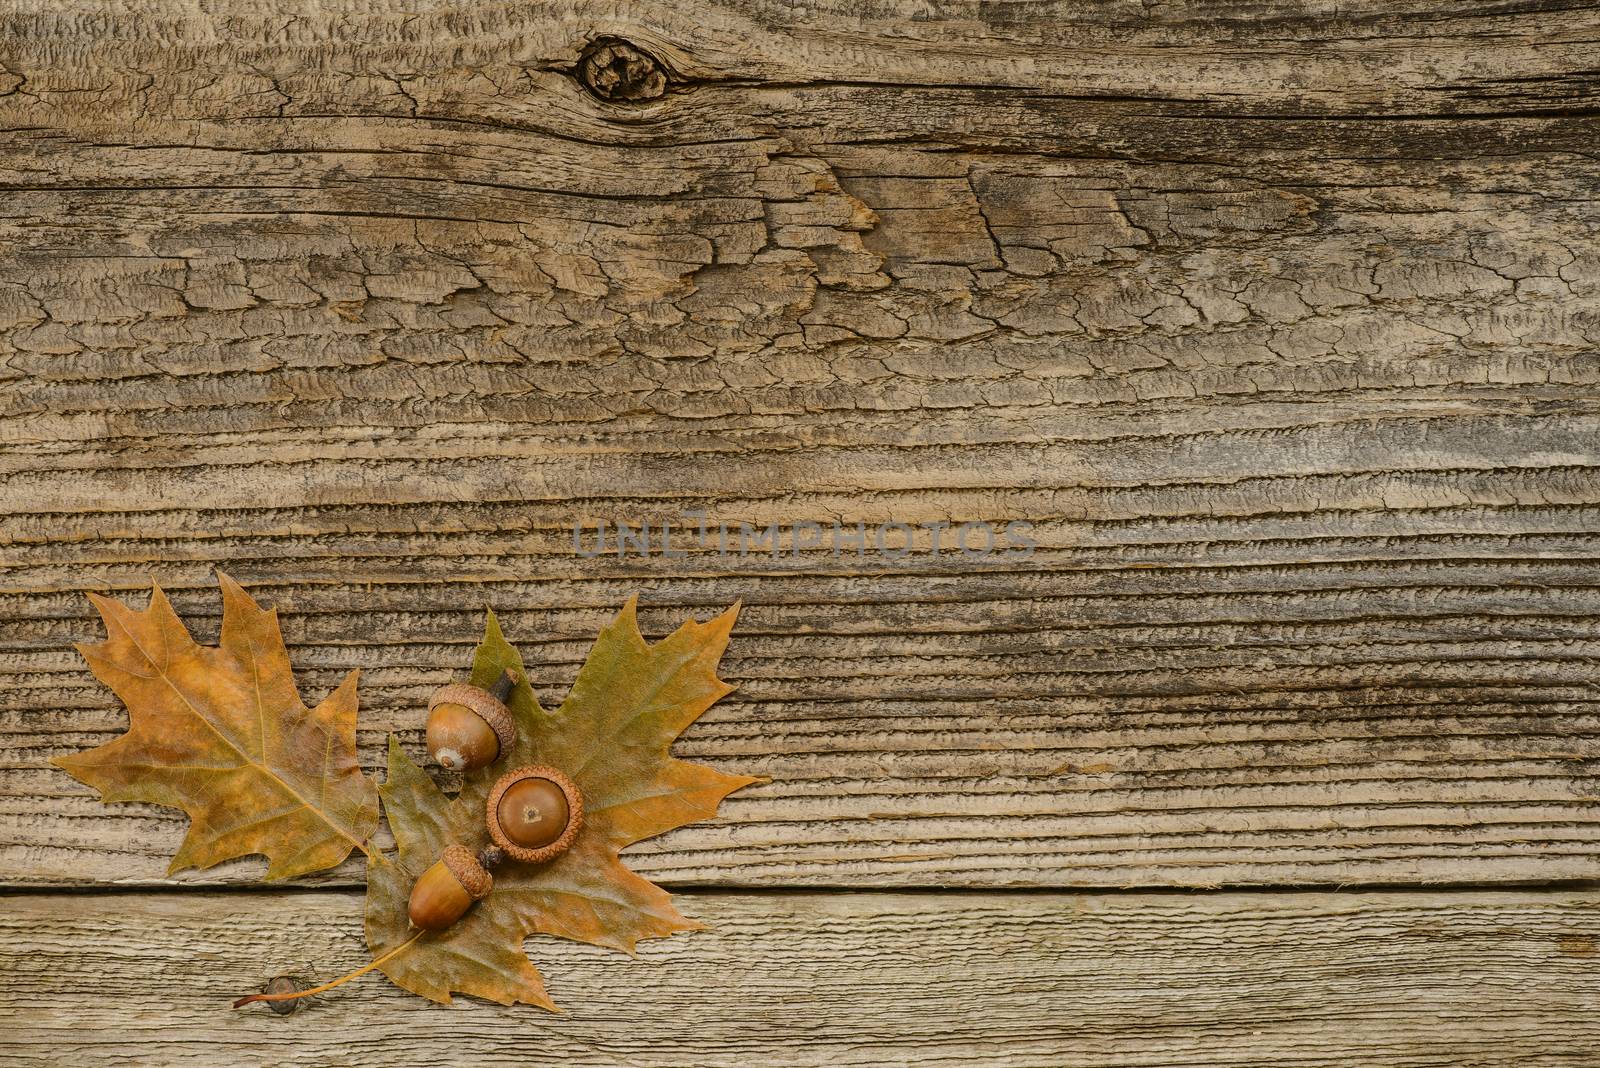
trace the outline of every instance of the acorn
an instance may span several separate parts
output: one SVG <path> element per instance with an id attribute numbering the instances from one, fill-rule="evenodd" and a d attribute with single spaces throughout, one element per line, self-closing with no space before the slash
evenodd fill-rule
<path id="1" fill-rule="evenodd" d="M 426 745 L 431 758 L 449 770 L 471 771 L 492 764 L 502 752 L 510 752 L 516 737 L 514 721 L 506 703 L 521 676 L 508 668 L 489 690 L 467 684 L 449 684 L 437 690 L 430 701 L 426 732 Z"/>
<path id="2" fill-rule="evenodd" d="M 571 845 L 582 825 L 583 809 L 581 795 L 576 786 L 566 775 L 550 767 L 526 766 L 509 771 L 493 784 L 486 803 L 486 823 L 491 839 L 507 856 L 524 863 L 535 864 L 547 862 L 564 853 Z"/>
<path id="3" fill-rule="evenodd" d="M 414 885 L 408 904 L 408 914 L 412 927 L 432 931 L 442 930 L 451 926 L 477 901 L 488 895 L 493 885 L 493 878 L 471 851 L 459 845 L 451 845 L 444 850 L 439 860 L 424 872 Z"/>

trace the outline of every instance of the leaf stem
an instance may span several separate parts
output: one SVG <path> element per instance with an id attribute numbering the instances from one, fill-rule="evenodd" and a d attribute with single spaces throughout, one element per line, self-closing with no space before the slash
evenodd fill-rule
<path id="1" fill-rule="evenodd" d="M 259 993 L 240 998 L 233 1003 L 234 1009 L 258 1002 L 268 1002 L 285 1001 L 318 994 L 334 988 L 359 977 L 379 967 L 415 943 L 428 932 L 419 929 L 412 937 L 363 966 L 337 979 L 306 990 L 274 994 Z"/>

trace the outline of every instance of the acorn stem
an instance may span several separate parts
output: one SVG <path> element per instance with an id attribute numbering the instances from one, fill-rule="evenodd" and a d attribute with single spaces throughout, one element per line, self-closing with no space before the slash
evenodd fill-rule
<path id="1" fill-rule="evenodd" d="M 511 696 L 517 683 L 521 681 L 522 676 L 513 669 L 507 668 L 487 691 L 503 704 L 509 705 Z"/>
<path id="2" fill-rule="evenodd" d="M 339 986 L 363 975 L 379 967 L 419 940 L 428 932 L 419 930 L 412 937 L 365 965 L 339 978 L 312 988 L 300 991 L 271 994 L 259 993 L 240 998 L 233 1003 L 234 1009 L 258 1002 L 274 1002 L 291 1000 L 321 993 Z"/>

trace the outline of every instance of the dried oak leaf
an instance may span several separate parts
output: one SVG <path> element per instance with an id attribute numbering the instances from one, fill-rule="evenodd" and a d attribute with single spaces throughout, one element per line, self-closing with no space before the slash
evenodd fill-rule
<path id="1" fill-rule="evenodd" d="M 183 809 L 192 824 L 168 871 L 208 867 L 227 859 L 258 853 L 268 857 L 267 880 L 282 879 L 335 866 L 371 836 L 379 818 L 375 784 L 362 772 L 356 759 L 357 671 L 314 709 L 307 709 L 298 695 L 274 610 L 263 611 L 237 583 L 218 571 L 224 602 L 219 646 L 201 646 L 192 639 L 159 586 L 153 587 L 149 608 L 141 612 L 109 598 L 89 595 L 106 624 L 107 641 L 76 646 L 94 673 L 128 706 L 128 733 L 94 749 L 53 761 L 80 781 L 99 790 L 104 801 L 144 801 Z"/>
<path id="2" fill-rule="evenodd" d="M 406 906 L 412 883 L 453 842 L 477 850 L 488 843 L 484 811 L 489 788 L 505 770 L 530 763 L 551 766 L 570 776 L 582 791 L 585 823 L 570 851 L 541 867 L 508 862 L 495 871 L 493 891 L 449 929 L 428 935 L 380 966 L 397 985 L 435 1001 L 449 1002 L 452 990 L 507 1004 L 522 1002 L 557 1011 L 522 947 L 527 935 L 538 932 L 633 953 L 637 941 L 702 927 L 677 912 L 666 892 L 622 865 L 618 851 L 635 842 L 714 815 L 724 796 L 761 778 L 728 774 L 676 759 L 668 751 L 674 739 L 731 688 L 715 674 L 739 606 L 702 625 L 691 621 L 655 645 L 647 645 L 637 628 L 635 602 L 631 599 L 616 619 L 601 631 L 565 702 L 553 713 L 540 707 L 526 681 L 517 686 L 509 703 L 518 725 L 517 745 L 488 768 L 467 777 L 457 798 L 446 797 L 391 736 L 388 778 L 380 793 L 398 848 L 398 862 L 375 861 L 369 865 L 366 929 L 369 947 L 379 956 L 410 938 Z M 527 676 L 491 612 L 473 664 L 472 682 L 488 687 L 507 667 Z"/>

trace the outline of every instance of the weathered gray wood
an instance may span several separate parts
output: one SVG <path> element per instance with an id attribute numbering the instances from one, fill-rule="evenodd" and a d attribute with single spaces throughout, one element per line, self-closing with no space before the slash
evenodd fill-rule
<path id="1" fill-rule="evenodd" d="M 452 1008 L 432 1007 L 371 976 L 290 1017 L 227 1008 L 230 997 L 254 989 L 286 961 L 305 961 L 323 979 L 362 962 L 355 893 L 326 894 L 212 893 L 12 897 L 0 913 L 0 1052 L 12 1066 L 293 1064 L 648 1065 L 1059 1065 L 1151 1068 L 1513 1066 L 1592 1066 L 1600 1038 L 1600 988 L 1595 984 L 1600 898 L 1593 894 L 1172 895 L 884 894 L 685 895 L 682 904 L 712 930 L 642 945 L 638 960 L 547 939 L 528 943 L 565 1015 L 459 999 Z"/>
<path id="2" fill-rule="evenodd" d="M 685 830 L 638 851 L 637 867 L 676 884 L 1165 885 L 1532 880 L 1592 877 L 1600 851 L 1596 650 L 1600 650 L 1600 410 L 1596 8 L 1545 4 L 944 4 L 914 14 L 895 5 L 742 3 L 231 5 L 138 0 L 94 10 L 0 2 L 0 881 L 14 883 L 159 882 L 181 829 L 172 812 L 97 804 L 46 760 L 111 736 L 122 717 L 68 648 L 94 632 L 83 590 L 140 591 L 154 575 L 188 614 L 214 614 L 208 572 L 217 563 L 279 605 L 309 693 L 364 668 L 364 759 L 395 729 L 414 741 L 425 692 L 464 664 L 485 601 L 494 604 L 558 697 L 596 625 L 636 588 L 655 631 L 742 597 L 747 605 L 725 672 L 742 687 L 684 741 L 682 752 L 775 779 L 729 803 L 723 823 Z M 921 549 L 900 562 L 808 551 L 780 559 L 582 559 L 571 551 L 571 522 L 668 520 L 695 508 L 729 522 L 1034 520 L 1035 555 L 982 564 Z M 674 68 L 675 91 L 641 108 L 596 101 L 567 73 L 586 41 L 606 33 L 635 40 Z M 260 867 L 245 862 L 184 879 L 249 881 Z"/>

